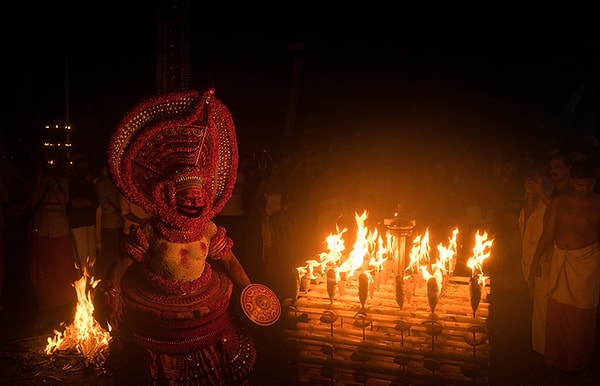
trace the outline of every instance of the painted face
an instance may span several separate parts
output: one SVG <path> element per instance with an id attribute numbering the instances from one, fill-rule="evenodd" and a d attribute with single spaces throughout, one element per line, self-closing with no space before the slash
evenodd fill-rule
<path id="1" fill-rule="evenodd" d="M 181 214 L 190 217 L 197 217 L 201 216 L 205 206 L 205 199 L 203 191 L 201 187 L 191 187 L 178 192 L 177 191 L 175 198 L 177 207 L 177 211 Z"/>

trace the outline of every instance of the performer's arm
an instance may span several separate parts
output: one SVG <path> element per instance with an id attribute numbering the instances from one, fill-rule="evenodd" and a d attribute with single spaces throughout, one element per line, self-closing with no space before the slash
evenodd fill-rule
<path id="1" fill-rule="evenodd" d="M 233 282 L 237 286 L 242 289 L 252 283 L 248 276 L 246 272 L 237 258 L 237 257 L 230 251 L 221 257 L 221 261 L 225 269 Z"/>
<path id="2" fill-rule="evenodd" d="M 250 279 L 239 261 L 232 251 L 233 241 L 225 235 L 226 231 L 224 227 L 217 227 L 210 221 L 208 228 L 208 232 L 212 234 L 209 250 L 209 256 L 214 260 L 220 261 L 223 267 L 234 284 L 240 288 L 244 288 L 251 283 Z"/>

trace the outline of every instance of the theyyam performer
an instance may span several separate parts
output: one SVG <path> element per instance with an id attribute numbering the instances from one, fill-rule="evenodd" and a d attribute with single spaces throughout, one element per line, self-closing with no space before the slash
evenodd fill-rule
<path id="1" fill-rule="evenodd" d="M 245 385 L 255 364 L 257 353 L 251 336 L 247 333 L 230 309 L 234 284 L 241 290 L 240 302 L 245 315 L 256 324 L 266 326 L 277 322 L 281 312 L 279 300 L 268 287 L 252 282 L 232 250 L 233 241 L 226 235 L 226 230 L 212 222 L 212 218 L 220 211 L 231 196 L 237 174 L 238 154 L 234 122 L 227 107 L 215 97 L 213 88 L 201 93 L 193 90 L 163 94 L 139 104 L 126 115 L 112 135 L 107 152 L 110 175 L 123 195 L 151 215 L 150 220 L 140 226 L 133 225 L 123 247 L 125 254 L 110 276 L 95 288 L 96 319 L 103 325 L 111 327 L 113 337 L 105 367 L 122 383 L 152 385 Z"/>

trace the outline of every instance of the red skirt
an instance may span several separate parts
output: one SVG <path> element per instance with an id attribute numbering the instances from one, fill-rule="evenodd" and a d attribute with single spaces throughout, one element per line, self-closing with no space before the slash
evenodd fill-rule
<path id="1" fill-rule="evenodd" d="M 126 272 L 121 281 L 122 320 L 117 329 L 106 366 L 123 384 L 136 385 L 244 385 L 256 361 L 256 350 L 252 339 L 233 316 L 230 309 L 230 299 L 233 287 L 231 280 L 223 273 L 206 264 L 203 276 L 193 283 L 198 287 L 188 293 L 175 294 L 164 291 L 164 279 L 157 285 L 155 276 L 151 276 L 143 262 L 132 265 Z"/>
<path id="2" fill-rule="evenodd" d="M 579 372 L 587 369 L 591 365 L 594 349 L 597 309 L 582 309 L 558 302 L 553 299 L 548 299 L 545 346 L 544 358 L 548 364 L 560 370 L 572 372 Z"/>

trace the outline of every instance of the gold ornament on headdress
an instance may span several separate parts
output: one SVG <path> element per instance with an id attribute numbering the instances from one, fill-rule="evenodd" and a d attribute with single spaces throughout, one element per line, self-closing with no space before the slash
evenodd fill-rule
<path id="1" fill-rule="evenodd" d="M 202 177 L 195 175 L 182 175 L 175 177 L 174 181 L 175 191 L 178 192 L 188 189 L 192 187 L 203 187 Z"/>
<path id="2" fill-rule="evenodd" d="M 205 212 L 202 217 L 191 222 L 208 221 L 220 211 L 231 196 L 236 177 L 238 161 L 237 142 L 233 120 L 229 111 L 214 95 L 214 89 L 202 93 L 192 90 L 159 95 L 138 105 L 126 115 L 112 136 L 108 151 L 109 171 L 121 193 L 154 217 L 174 226 L 197 227 L 177 212 L 172 201 L 172 193 L 191 186 L 201 186 L 208 199 Z"/>

